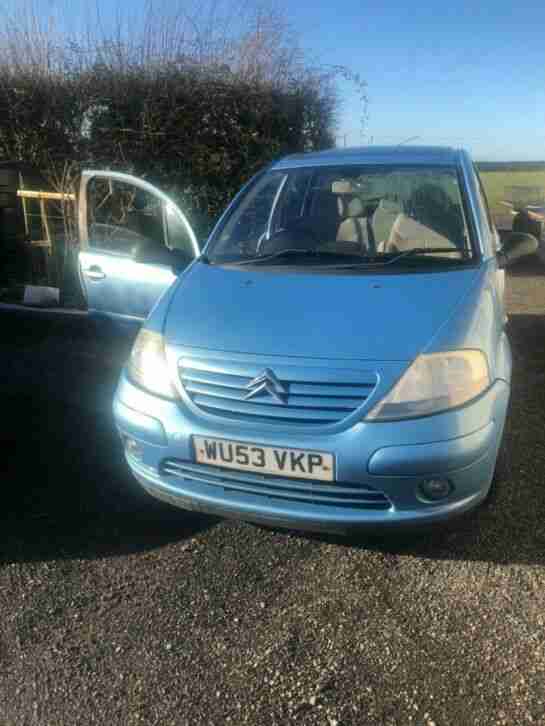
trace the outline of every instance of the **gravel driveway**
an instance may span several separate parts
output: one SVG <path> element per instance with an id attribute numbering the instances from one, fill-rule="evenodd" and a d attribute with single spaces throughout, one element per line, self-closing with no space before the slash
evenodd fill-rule
<path id="1" fill-rule="evenodd" d="M 0 528 L 0 725 L 227 724 L 384 724 L 471 725 L 545 723 L 545 276 L 532 265 L 517 269 L 508 280 L 511 337 L 516 367 L 503 476 L 487 505 L 452 529 L 398 539 L 347 540 L 271 530 L 172 510 L 147 498 L 128 477 L 104 402 L 112 389 L 123 347 L 104 355 L 97 343 L 54 326 L 39 335 L 32 331 L 4 334 L 0 352 L 6 374 L 0 384 L 2 396 L 3 500 Z M 75 381 L 85 381 L 84 392 L 74 398 Z"/>

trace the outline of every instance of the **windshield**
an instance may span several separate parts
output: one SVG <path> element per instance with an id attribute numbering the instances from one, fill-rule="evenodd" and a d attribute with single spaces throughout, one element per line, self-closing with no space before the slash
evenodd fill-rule
<path id="1" fill-rule="evenodd" d="M 474 257 L 456 167 L 420 166 L 414 168 L 389 166 L 347 165 L 274 170 L 264 173 L 250 185 L 216 231 L 207 249 L 207 258 L 212 264 L 261 262 L 302 266 L 362 266 L 368 263 L 376 266 L 398 260 L 408 264 L 465 264 Z"/>

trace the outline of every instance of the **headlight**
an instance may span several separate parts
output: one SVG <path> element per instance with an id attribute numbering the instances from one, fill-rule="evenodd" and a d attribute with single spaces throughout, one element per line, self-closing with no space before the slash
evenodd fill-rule
<path id="1" fill-rule="evenodd" d="M 417 358 L 390 392 L 366 415 L 366 420 L 377 421 L 410 418 L 437 413 L 462 405 L 479 395 L 490 385 L 490 379 L 486 357 L 482 351 L 474 350 L 461 350 L 422 355 Z"/>
<path id="2" fill-rule="evenodd" d="M 141 329 L 135 341 L 127 367 L 127 375 L 135 384 L 148 391 L 164 398 L 175 399 L 179 397 L 171 382 L 166 360 L 163 335 L 147 329 Z"/>

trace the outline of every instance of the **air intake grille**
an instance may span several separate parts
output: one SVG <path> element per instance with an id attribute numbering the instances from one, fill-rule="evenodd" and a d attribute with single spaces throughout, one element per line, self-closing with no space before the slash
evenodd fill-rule
<path id="1" fill-rule="evenodd" d="M 272 368 L 225 361 L 211 361 L 192 358 L 184 358 L 179 361 L 179 375 L 185 390 L 194 404 L 204 412 L 232 420 L 311 426 L 330 425 L 341 421 L 349 416 L 362 405 L 372 392 L 376 384 L 376 376 L 373 372 L 349 369 L 318 368 L 276 365 Z M 279 385 L 275 388 L 281 395 L 271 394 L 271 386 L 256 390 L 260 387 L 251 383 L 267 372 L 273 375 Z"/>
<path id="2" fill-rule="evenodd" d="M 348 508 L 388 509 L 391 505 L 390 501 L 384 493 L 369 486 L 338 483 L 325 484 L 321 482 L 304 481 L 246 472 L 229 471 L 218 467 L 190 463 L 175 459 L 164 459 L 160 467 L 160 474 L 214 486 L 222 489 L 224 493 L 259 495 L 265 497 L 305 503 Z"/>

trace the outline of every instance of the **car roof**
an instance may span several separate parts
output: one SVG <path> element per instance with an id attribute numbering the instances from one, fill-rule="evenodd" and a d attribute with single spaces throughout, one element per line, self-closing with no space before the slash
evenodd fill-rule
<path id="1" fill-rule="evenodd" d="M 407 164 L 452 165 L 460 163 L 462 157 L 466 152 L 460 149 L 442 146 L 371 146 L 344 148 L 334 148 L 323 151 L 295 154 L 284 157 L 272 165 L 272 169 L 283 169 L 300 167 L 357 164 L 379 165 L 384 164 Z"/>

